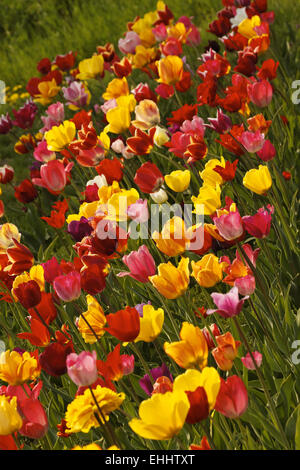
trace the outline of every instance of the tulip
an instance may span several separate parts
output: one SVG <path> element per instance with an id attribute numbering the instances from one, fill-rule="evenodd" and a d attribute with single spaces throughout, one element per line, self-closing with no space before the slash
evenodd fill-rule
<path id="1" fill-rule="evenodd" d="M 132 31 L 128 31 L 126 34 L 124 39 L 120 38 L 118 42 L 118 46 L 120 50 L 123 54 L 134 54 L 137 46 L 141 44 L 141 40 L 139 36 L 136 32 Z"/>
<path id="2" fill-rule="evenodd" d="M 221 377 L 221 386 L 216 402 L 215 409 L 227 417 L 233 419 L 237 418 L 243 414 L 246 410 L 248 406 L 248 397 L 247 390 L 243 382 L 239 377 L 234 375 L 227 378 L 225 382 Z"/>
<path id="3" fill-rule="evenodd" d="M 191 174 L 189 170 L 176 170 L 171 173 L 167 175 L 165 175 L 165 181 L 168 187 L 174 191 L 175 192 L 182 192 L 186 190 L 190 184 Z"/>
<path id="4" fill-rule="evenodd" d="M 226 115 L 225 115 L 221 109 L 217 109 L 217 117 L 215 118 L 208 118 L 209 123 L 211 124 L 206 126 L 212 129 L 216 132 L 220 134 L 223 134 L 229 131 L 232 127 L 232 122 L 230 118 Z"/>
<path id="5" fill-rule="evenodd" d="M 145 200 L 141 199 L 138 199 L 137 201 L 129 206 L 128 207 L 127 211 L 127 215 L 134 221 L 141 224 L 146 222 L 149 218 L 148 203 L 146 199 Z"/>
<path id="6" fill-rule="evenodd" d="M 217 305 L 218 309 L 211 309 L 207 310 L 207 314 L 209 315 L 213 313 L 219 313 L 222 317 L 226 318 L 230 318 L 239 314 L 243 306 L 245 300 L 249 298 L 246 296 L 240 300 L 237 287 L 233 287 L 230 291 L 225 294 L 217 293 L 212 293 L 211 296 L 215 304 Z"/>
<path id="7" fill-rule="evenodd" d="M 31 279 L 30 281 L 19 284 L 14 290 L 14 294 L 23 307 L 26 309 L 32 308 L 38 305 L 41 301 L 41 293 L 40 288 L 37 282 Z"/>
<path id="8" fill-rule="evenodd" d="M 58 377 L 66 373 L 67 369 L 66 362 L 68 355 L 74 352 L 72 344 L 70 343 L 63 344 L 58 342 L 54 342 L 47 346 L 44 350 L 39 356 L 39 361 L 42 368 L 46 373 L 54 377 Z"/>
<path id="9" fill-rule="evenodd" d="M 108 328 L 105 328 L 106 331 L 121 341 L 126 342 L 130 342 L 136 339 L 140 331 L 140 317 L 136 309 L 128 306 L 126 308 L 115 313 L 106 316 L 106 320 L 109 326 Z"/>
<path id="10" fill-rule="evenodd" d="M 208 254 L 204 256 L 203 255 L 202 259 L 196 262 L 192 261 L 192 275 L 196 280 L 200 286 L 205 287 L 213 287 L 217 283 L 221 281 L 223 276 L 222 263 L 219 263 L 219 259 L 215 255 L 211 254 Z"/>
<path id="11" fill-rule="evenodd" d="M 269 161 L 276 157 L 276 150 L 273 144 L 268 140 L 266 140 L 261 150 L 258 151 L 257 154 L 261 160 L 265 161 Z"/>
<path id="12" fill-rule="evenodd" d="M 220 198 L 221 192 L 220 186 L 217 184 L 215 188 L 206 184 L 205 184 L 200 188 L 198 197 L 192 196 L 191 199 L 195 206 L 195 212 L 198 214 L 210 215 L 214 213 L 217 209 L 221 207 L 221 202 Z"/>
<path id="13" fill-rule="evenodd" d="M 265 107 L 269 105 L 272 99 L 273 94 L 273 90 L 272 86 L 269 82 L 268 80 L 261 80 L 263 81 L 252 83 L 254 84 L 248 85 L 248 94 L 250 99 L 252 103 L 259 107 Z"/>
<path id="14" fill-rule="evenodd" d="M 131 123 L 137 128 L 144 130 L 150 129 L 150 128 L 159 124 L 160 120 L 160 115 L 158 106 L 155 102 L 151 100 L 146 99 L 141 101 L 135 108 L 135 112 L 136 120 Z"/>
<path id="15" fill-rule="evenodd" d="M 150 373 L 154 383 L 155 382 L 160 378 L 163 377 L 168 379 L 171 383 L 173 382 L 173 378 L 167 366 L 163 363 L 160 367 L 154 368 L 150 370 Z M 153 387 L 152 383 L 148 374 L 146 374 L 143 378 L 139 380 L 139 384 L 144 391 L 147 395 L 151 396 L 153 392 Z"/>
<path id="16" fill-rule="evenodd" d="M 158 275 L 151 276 L 149 279 L 153 286 L 165 297 L 169 299 L 174 299 L 184 294 L 188 287 L 189 281 L 189 258 L 181 258 L 177 268 L 171 263 L 163 263 L 158 266 Z"/>
<path id="17" fill-rule="evenodd" d="M 102 97 L 107 101 L 112 99 L 116 99 L 121 96 L 125 96 L 129 95 L 129 90 L 128 83 L 126 77 L 124 77 L 121 79 L 117 78 L 112 80 L 109 82 L 105 92 L 103 93 Z"/>
<path id="18" fill-rule="evenodd" d="M 132 373 L 133 373 L 134 369 L 135 360 L 134 355 L 129 355 L 123 354 L 120 356 L 122 367 L 123 376 L 124 375 L 128 375 Z"/>
<path id="19" fill-rule="evenodd" d="M 46 140 L 43 140 L 38 144 L 33 153 L 36 160 L 41 162 L 46 163 L 51 160 L 55 160 L 56 156 L 55 152 L 51 151 L 48 149 Z"/>
<path id="20" fill-rule="evenodd" d="M 137 337 L 133 342 L 143 341 L 148 343 L 153 341 L 157 338 L 161 331 L 163 326 L 164 320 L 164 313 L 163 309 L 159 308 L 156 311 L 153 306 L 146 304 L 143 308 L 142 316 L 140 319 L 140 331 Z"/>
<path id="21" fill-rule="evenodd" d="M 206 340 L 209 352 L 210 351 L 215 348 L 213 347 L 215 346 L 214 341 L 212 337 L 220 336 L 222 334 L 221 333 L 218 327 L 215 323 L 212 323 L 207 329 L 206 327 L 201 330 Z"/>
<path id="22" fill-rule="evenodd" d="M 80 316 L 77 325 L 79 331 L 86 343 L 91 344 L 97 342 L 97 338 L 100 338 L 105 332 L 104 327 L 106 323 L 106 319 L 102 308 L 95 298 L 90 295 L 86 295 L 88 309 Z M 92 327 L 93 331 L 90 331 Z"/>
<path id="23" fill-rule="evenodd" d="M 233 212 L 229 212 L 228 214 L 224 214 L 219 217 L 214 217 L 213 219 L 214 223 L 217 228 L 219 233 L 225 240 L 230 241 L 235 240 L 241 237 L 244 233 L 243 222 L 241 217 L 238 211 Z"/>
<path id="24" fill-rule="evenodd" d="M 22 426 L 22 419 L 17 410 L 17 397 L 10 398 L 5 396 L 0 396 L 0 436 L 4 436 L 9 435 L 19 430 Z"/>
<path id="25" fill-rule="evenodd" d="M 128 423 L 132 430 L 140 436 L 147 439 L 162 440 L 167 440 L 178 434 L 185 422 L 189 409 L 189 401 L 185 392 L 182 391 L 178 392 L 168 392 L 164 394 L 155 393 L 147 400 L 142 402 L 139 408 L 139 413 L 140 419 L 134 418 Z"/>
<path id="26" fill-rule="evenodd" d="M 161 204 L 165 203 L 168 199 L 168 196 L 165 190 L 161 188 L 161 189 L 158 190 L 150 194 L 151 199 L 157 204 Z"/>
<path id="27" fill-rule="evenodd" d="M 14 108 L 12 111 L 14 115 L 15 119 L 12 123 L 14 125 L 19 127 L 23 129 L 31 128 L 33 124 L 36 114 L 38 110 L 36 104 L 29 100 L 17 111 Z"/>
<path id="28" fill-rule="evenodd" d="M 226 371 L 230 370 L 233 366 L 233 361 L 237 356 L 238 352 L 238 348 L 241 343 L 235 340 L 230 332 L 224 334 L 216 337 L 216 341 L 218 346 L 212 350 L 212 354 L 217 364 L 220 369 Z"/>
<path id="29" fill-rule="evenodd" d="M 66 302 L 70 302 L 80 297 L 81 291 L 81 281 L 80 274 L 76 271 L 72 271 L 67 274 L 56 277 L 53 282 L 53 286 L 56 293 L 60 299 Z"/>
<path id="30" fill-rule="evenodd" d="M 269 170 L 267 166 L 259 165 L 259 169 L 252 169 L 248 171 L 245 175 L 243 179 L 243 185 L 250 190 L 255 193 L 261 195 L 265 195 L 272 186 L 272 179 Z"/>
<path id="31" fill-rule="evenodd" d="M 58 160 L 52 160 L 47 163 L 41 166 L 40 172 L 41 178 L 34 178 L 33 183 L 39 186 L 44 187 L 49 191 L 55 194 L 61 193 L 65 187 L 67 183 L 67 175 L 74 163 L 69 163 L 66 168 L 64 166 L 62 162 Z"/>
<path id="32" fill-rule="evenodd" d="M 84 80 L 94 78 L 98 76 L 96 75 L 102 75 L 103 74 L 104 66 L 104 60 L 102 56 L 103 55 L 94 55 L 93 57 L 86 59 L 83 60 L 78 64 L 79 72 L 76 76 L 77 79 Z"/>
<path id="33" fill-rule="evenodd" d="M 201 372 L 195 369 L 189 369 L 183 374 L 176 377 L 173 386 L 173 391 L 184 391 L 187 395 L 189 400 L 190 406 L 189 412 L 185 421 L 190 424 L 194 424 L 207 418 L 210 411 L 214 408 L 216 400 L 220 387 L 220 377 L 216 369 L 209 367 L 205 367 Z"/>
<path id="34" fill-rule="evenodd" d="M 162 252 L 169 256 L 176 256 L 183 253 L 186 249 L 189 242 L 189 240 L 186 235 L 186 231 L 184 222 L 182 218 L 177 216 L 175 216 L 168 220 L 164 225 L 161 233 L 153 232 L 152 237 L 155 242 L 158 249 Z"/>
<path id="35" fill-rule="evenodd" d="M 140 282 L 145 283 L 149 282 L 149 276 L 153 276 L 155 274 L 156 268 L 155 262 L 148 249 L 146 245 L 142 245 L 137 251 L 132 251 L 129 255 L 125 255 L 122 260 L 130 270 L 130 272 L 122 272 L 118 273 L 118 277 L 123 277 L 128 275 L 134 279 Z"/>
<path id="36" fill-rule="evenodd" d="M 253 153 L 259 152 L 263 147 L 265 143 L 264 137 L 264 133 L 262 135 L 258 129 L 255 133 L 246 131 L 242 133 L 242 134 L 239 140 L 244 147 L 245 147 L 248 152 Z"/>
<path id="37" fill-rule="evenodd" d="M 50 130 L 45 133 L 45 138 L 47 142 L 48 149 L 55 152 L 59 152 L 73 141 L 75 137 L 76 133 L 76 127 L 74 122 L 66 120 L 61 125 L 57 126 L 53 126 Z"/>
<path id="38" fill-rule="evenodd" d="M 154 384 L 152 394 L 154 394 L 158 393 L 163 394 L 173 390 L 173 385 L 170 379 L 167 377 L 162 376 L 157 379 Z"/>
<path id="39" fill-rule="evenodd" d="M 257 351 L 252 352 L 252 354 L 254 358 L 254 361 L 253 360 L 249 352 L 247 353 L 245 357 L 241 357 L 241 360 L 245 367 L 250 370 L 255 370 L 257 365 L 257 367 L 260 367 L 261 366 L 262 360 L 262 354 Z M 256 365 L 256 367 L 254 363 L 254 362 L 255 361 Z"/>
<path id="40" fill-rule="evenodd" d="M 156 128 L 155 133 L 153 138 L 155 145 L 161 147 L 166 144 L 169 140 L 169 136 L 166 130 L 158 126 L 156 126 Z"/>
<path id="41" fill-rule="evenodd" d="M 28 179 L 24 179 L 19 185 L 15 187 L 15 197 L 19 202 L 23 203 L 27 203 L 31 202 L 37 198 L 38 194 L 38 193 L 32 182 Z"/>
<path id="42" fill-rule="evenodd" d="M 67 105 L 69 105 L 70 109 L 75 109 L 82 108 L 88 104 L 90 99 L 90 95 L 88 91 L 87 93 L 85 86 L 81 83 L 75 81 L 70 84 L 68 88 L 64 87 L 62 89 L 63 94 L 65 99 L 67 100 Z"/>
<path id="43" fill-rule="evenodd" d="M 202 369 L 207 366 L 208 349 L 206 341 L 201 329 L 187 322 L 183 322 L 180 334 L 180 341 L 171 343 L 165 342 L 164 345 L 164 351 L 181 367 L 186 369 L 193 368 L 198 368 Z"/>
<path id="44" fill-rule="evenodd" d="M 0 183 L 2 184 L 6 184 L 8 183 L 13 179 L 14 175 L 14 171 L 13 167 L 10 166 L 5 164 L 4 166 L 0 167 Z"/>
<path id="45" fill-rule="evenodd" d="M 0 354 L 0 379 L 6 382 L 10 385 L 19 385 L 29 380 L 35 380 L 40 374 L 40 368 L 36 357 L 32 354 L 26 351 L 22 353 L 15 351 L 6 350 Z"/>
<path id="46" fill-rule="evenodd" d="M 8 113 L 6 115 L 2 114 L 0 117 L 0 134 L 6 134 L 10 131 L 13 126 L 12 120 L 11 119 Z"/>
<path id="47" fill-rule="evenodd" d="M 177 56 L 168 56 L 159 60 L 157 64 L 159 78 L 158 82 L 168 85 L 173 85 L 178 82 L 183 78 L 183 62 L 181 58 Z"/>
<path id="48" fill-rule="evenodd" d="M 96 381 L 98 377 L 97 364 L 96 365 L 97 355 L 95 351 L 91 353 L 86 351 L 82 351 L 78 356 L 76 353 L 72 353 L 67 357 L 66 364 L 67 368 L 67 372 L 72 381 L 79 387 L 92 385 Z"/>
<path id="49" fill-rule="evenodd" d="M 237 278 L 234 282 L 234 286 L 238 288 L 238 291 L 239 295 L 249 296 L 253 294 L 255 290 L 256 286 L 255 277 L 252 275 L 248 275 L 240 278 Z"/>
<path id="50" fill-rule="evenodd" d="M 263 207 L 258 210 L 256 214 L 252 216 L 245 216 L 242 218 L 246 231 L 252 236 L 259 238 L 264 238 L 268 236 L 270 231 L 272 218 L 272 211 L 268 211 Z"/>

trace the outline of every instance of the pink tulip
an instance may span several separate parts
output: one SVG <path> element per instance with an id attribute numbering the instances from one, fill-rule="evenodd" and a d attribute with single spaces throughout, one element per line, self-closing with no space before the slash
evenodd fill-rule
<path id="1" fill-rule="evenodd" d="M 239 295 L 248 296 L 252 295 L 254 292 L 256 287 L 255 278 L 253 275 L 249 275 L 242 277 L 235 280 L 234 285 L 234 286 L 238 288 L 238 291 Z"/>
<path id="2" fill-rule="evenodd" d="M 64 97 L 67 101 L 67 105 L 72 105 L 77 107 L 80 108 L 85 107 L 88 102 L 89 95 L 88 94 L 83 84 L 76 81 L 74 81 L 68 86 L 70 87 L 63 87 L 62 90 Z"/>
<path id="3" fill-rule="evenodd" d="M 262 207 L 258 211 L 255 215 L 251 216 L 245 216 L 242 218 L 246 231 L 252 236 L 259 238 L 263 238 L 267 237 L 270 231 L 273 211 L 269 211 Z"/>
<path id="4" fill-rule="evenodd" d="M 134 370 L 134 355 L 132 355 L 122 354 L 120 357 L 122 365 L 123 374 L 126 375 L 127 375 L 131 374 Z"/>
<path id="5" fill-rule="evenodd" d="M 192 120 L 185 120 L 182 125 L 180 129 L 180 130 L 186 134 L 190 134 L 195 135 L 195 134 L 200 137 L 204 137 L 205 129 L 204 122 L 202 118 L 198 116 L 193 116 Z"/>
<path id="6" fill-rule="evenodd" d="M 219 217 L 214 217 L 213 219 L 214 223 L 218 230 L 220 234 L 225 240 L 229 241 L 237 239 L 242 236 L 244 231 L 242 219 L 238 211 L 230 212 Z"/>
<path id="7" fill-rule="evenodd" d="M 146 222 L 149 218 L 149 213 L 148 209 L 147 200 L 140 199 L 135 202 L 135 203 L 130 205 L 127 210 L 127 215 L 133 220 L 137 223 L 142 223 Z"/>
<path id="8" fill-rule="evenodd" d="M 130 270 L 130 272 L 122 272 L 118 273 L 119 277 L 129 276 L 138 281 L 146 284 L 149 280 L 149 276 L 155 275 L 156 269 L 155 262 L 148 249 L 144 244 L 136 251 L 132 251 L 129 255 L 125 255 L 122 260 Z"/>
<path id="9" fill-rule="evenodd" d="M 61 124 L 64 119 L 64 105 L 60 101 L 49 106 L 46 112 L 48 116 L 42 116 L 41 119 L 44 125 L 44 127 L 39 132 L 44 133 L 49 130 L 54 126 L 59 126 L 57 125 Z"/>
<path id="10" fill-rule="evenodd" d="M 127 32 L 124 39 L 120 38 L 118 42 L 118 46 L 120 50 L 123 54 L 134 54 L 136 49 L 137 45 L 141 44 L 141 40 L 138 34 L 133 31 L 128 31 L 130 32 Z"/>
<path id="11" fill-rule="evenodd" d="M 247 390 L 242 380 L 238 376 L 235 375 L 228 377 L 225 382 L 221 377 L 221 386 L 216 400 L 215 409 L 219 412 L 227 417 L 232 419 L 237 418 L 243 414 L 246 410 L 248 406 L 248 397 Z"/>
<path id="12" fill-rule="evenodd" d="M 269 82 L 268 80 L 261 80 L 263 81 L 256 82 L 248 86 L 248 94 L 250 99 L 252 103 L 259 107 L 265 107 L 269 105 L 272 99 L 273 94 L 273 90 L 272 86 Z"/>
<path id="13" fill-rule="evenodd" d="M 97 363 L 97 356 L 95 351 L 91 352 L 83 351 L 78 356 L 75 352 L 68 355 L 66 360 L 67 372 L 72 381 L 79 387 L 84 386 L 82 387 L 88 386 L 92 384 L 97 380 L 98 376 Z"/>
<path id="14" fill-rule="evenodd" d="M 40 174 L 41 178 L 33 178 L 32 181 L 35 185 L 39 186 L 44 187 L 49 191 L 56 194 L 60 193 L 65 187 L 67 183 L 67 178 L 68 174 L 73 166 L 72 162 L 65 167 L 60 160 L 52 160 L 41 166 L 40 170 Z"/>
<path id="15" fill-rule="evenodd" d="M 153 35 L 154 34 L 156 41 L 160 41 L 158 42 L 165 40 L 167 36 L 167 32 L 166 25 L 163 23 L 159 23 L 159 24 L 155 26 L 152 30 Z"/>
<path id="16" fill-rule="evenodd" d="M 247 151 L 251 153 L 255 153 L 259 151 L 263 148 L 265 142 L 264 138 L 264 134 L 261 134 L 259 130 L 258 130 L 254 133 L 247 131 L 243 132 L 239 140 L 244 147 L 245 147 Z"/>
<path id="17" fill-rule="evenodd" d="M 207 315 L 214 313 L 218 313 L 225 318 L 229 318 L 235 316 L 239 314 L 243 306 L 245 300 L 249 298 L 247 295 L 240 300 L 239 298 L 238 289 L 237 287 L 233 287 L 230 291 L 225 294 L 217 293 L 212 293 L 211 296 L 215 304 L 219 308 L 215 309 L 210 309 L 206 311 Z"/>
<path id="18" fill-rule="evenodd" d="M 266 140 L 261 150 L 257 152 L 257 154 L 261 160 L 265 161 L 269 161 L 273 159 L 276 155 L 276 150 L 273 144 L 268 140 Z"/>
<path id="19" fill-rule="evenodd" d="M 46 163 L 56 158 L 56 156 L 55 152 L 48 150 L 47 143 L 45 139 L 38 144 L 33 153 L 34 157 L 36 160 L 41 162 Z"/>
<path id="20" fill-rule="evenodd" d="M 60 299 L 66 302 L 70 302 L 80 297 L 81 291 L 81 279 L 80 274 L 76 271 L 70 272 L 70 273 L 56 277 L 53 282 L 53 286 L 56 293 Z"/>
<path id="21" fill-rule="evenodd" d="M 251 356 L 249 352 L 248 352 L 245 357 L 242 357 L 241 360 L 245 367 L 250 370 L 255 370 L 255 366 Z M 257 367 L 260 367 L 262 362 L 262 354 L 257 351 L 252 352 L 252 354 L 254 358 L 255 363 L 256 362 Z"/>
<path id="22" fill-rule="evenodd" d="M 260 248 L 258 248 L 253 251 L 253 250 L 250 244 L 245 244 L 243 245 L 242 246 L 243 250 L 247 256 L 254 267 L 256 267 L 256 260 L 260 252 Z M 248 267 L 250 268 L 247 263 L 247 260 L 244 260 L 244 258 L 241 258 L 239 253 L 237 249 L 236 252 L 236 259 L 240 261 L 245 262 Z"/>

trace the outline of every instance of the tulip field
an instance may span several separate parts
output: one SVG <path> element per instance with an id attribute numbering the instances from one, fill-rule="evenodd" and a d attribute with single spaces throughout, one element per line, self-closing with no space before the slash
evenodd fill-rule
<path id="1" fill-rule="evenodd" d="M 129 451 L 300 450 L 300 312 L 299 305 L 298 182 L 297 167 L 300 107 L 299 50 L 300 30 L 295 19 L 300 17 L 300 6 L 289 0 L 225 0 L 166 3 L 146 0 L 135 4 L 129 19 L 127 5 L 110 11 L 104 8 L 101 18 L 115 24 L 111 38 L 108 27 L 90 34 L 86 50 L 70 32 L 65 42 L 70 48 L 55 50 L 56 39 L 41 40 L 40 51 L 32 35 L 32 57 L 24 57 L 6 47 L 7 69 L 0 79 L 0 300 L 0 450 L 92 450 Z M 79 2 L 62 2 L 72 15 Z M 42 7 L 32 0 L 32 15 Z M 7 25 L 15 7 L 7 7 Z M 79 28 L 85 28 L 83 14 Z M 14 64 L 9 53 L 17 56 Z"/>

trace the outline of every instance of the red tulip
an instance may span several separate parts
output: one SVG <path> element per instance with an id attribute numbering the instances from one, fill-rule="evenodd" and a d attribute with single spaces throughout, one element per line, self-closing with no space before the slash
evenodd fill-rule
<path id="1" fill-rule="evenodd" d="M 29 179 L 25 179 L 16 187 L 15 188 L 15 197 L 19 202 L 24 203 L 28 203 L 33 201 L 38 195 L 37 191 L 33 184 Z"/>
<path id="2" fill-rule="evenodd" d="M 134 308 L 127 306 L 124 310 L 120 310 L 115 313 L 107 315 L 106 318 L 109 327 L 104 329 L 109 333 L 117 338 L 121 341 L 131 342 L 138 336 L 140 329 L 140 317 L 138 311 Z"/>
<path id="3" fill-rule="evenodd" d="M 40 303 L 41 299 L 41 293 L 40 288 L 37 282 L 33 280 L 19 284 L 16 288 L 13 289 L 14 293 L 23 307 L 26 309 L 32 308 L 36 306 Z"/>
<path id="4" fill-rule="evenodd" d="M 44 351 L 40 354 L 39 359 L 40 364 L 43 370 L 50 375 L 57 377 L 66 373 L 67 369 L 66 362 L 67 356 L 73 352 L 73 348 L 72 343 L 63 344 L 59 342 L 55 342 L 46 347 Z"/>
<path id="5" fill-rule="evenodd" d="M 238 376 L 234 375 L 227 378 L 226 382 L 221 377 L 221 385 L 218 396 L 216 401 L 215 408 L 219 412 L 229 418 L 237 418 L 243 414 L 246 410 L 248 406 L 248 397 L 247 390 L 242 380 Z"/>
<path id="6" fill-rule="evenodd" d="M 272 99 L 273 93 L 273 89 L 271 84 L 267 80 L 263 80 L 259 82 L 256 82 L 248 86 L 248 94 L 250 99 L 252 103 L 259 107 L 265 107 L 269 105 Z"/>
<path id="7" fill-rule="evenodd" d="M 152 193 L 159 189 L 159 187 L 164 183 L 164 178 L 162 174 L 156 165 L 150 162 L 145 162 L 147 163 L 142 164 L 135 174 L 134 181 L 141 191 L 148 194 Z"/>

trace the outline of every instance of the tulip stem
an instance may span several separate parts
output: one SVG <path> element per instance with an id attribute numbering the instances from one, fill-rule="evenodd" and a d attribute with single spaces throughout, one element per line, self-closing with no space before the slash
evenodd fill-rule
<path id="1" fill-rule="evenodd" d="M 135 343 L 130 343 L 131 345 L 131 347 L 138 357 L 144 369 L 144 370 L 149 377 L 151 383 L 153 386 L 154 382 L 153 377 L 150 371 L 150 369 L 148 365 L 144 359 L 138 348 Z"/>
<path id="2" fill-rule="evenodd" d="M 95 403 L 101 419 L 99 417 L 97 414 L 95 414 L 96 418 L 100 425 L 107 429 L 108 434 L 110 438 L 112 445 L 116 445 L 114 446 L 121 448 L 119 444 L 117 442 L 116 437 L 111 426 L 110 425 L 106 420 L 104 415 L 98 402 L 91 386 L 89 386 L 89 389 L 93 399 Z"/>
<path id="3" fill-rule="evenodd" d="M 268 402 L 272 412 L 274 420 L 277 424 L 278 429 L 285 444 L 288 450 L 290 446 L 286 436 L 283 429 L 271 396 L 264 380 L 264 378 L 259 369 L 259 367 L 252 352 L 238 319 L 236 315 L 233 320 L 239 333 L 240 337 L 244 344 L 252 360 L 255 367 L 256 372 L 263 389 Z"/>

